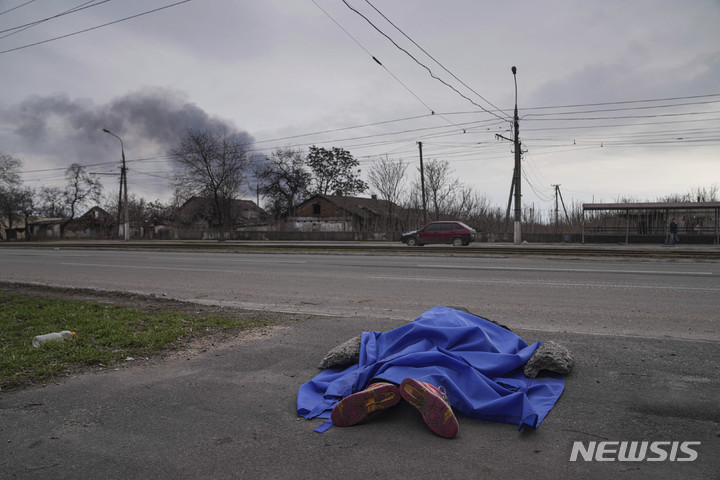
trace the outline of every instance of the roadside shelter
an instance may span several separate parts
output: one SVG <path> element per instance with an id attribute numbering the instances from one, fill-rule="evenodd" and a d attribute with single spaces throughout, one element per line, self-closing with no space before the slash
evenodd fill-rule
<path id="1" fill-rule="evenodd" d="M 658 202 L 656 203 L 591 203 L 582 205 L 582 243 L 591 240 L 598 243 L 606 242 L 643 243 L 667 242 L 669 222 L 675 217 L 679 227 L 678 232 L 684 243 L 695 243 L 699 244 L 710 243 L 720 246 L 720 202 Z"/>

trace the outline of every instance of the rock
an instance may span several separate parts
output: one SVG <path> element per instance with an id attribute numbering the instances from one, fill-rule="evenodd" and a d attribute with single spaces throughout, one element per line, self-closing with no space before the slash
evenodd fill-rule
<path id="1" fill-rule="evenodd" d="M 573 358 L 568 349 L 561 345 L 553 341 L 543 342 L 526 364 L 524 370 L 525 375 L 531 378 L 536 378 L 540 371 L 545 370 L 564 375 L 569 373 L 572 369 L 573 363 Z"/>
<path id="2" fill-rule="evenodd" d="M 357 336 L 335 347 L 327 353 L 318 366 L 319 369 L 340 368 L 358 363 L 361 343 L 361 336 Z"/>

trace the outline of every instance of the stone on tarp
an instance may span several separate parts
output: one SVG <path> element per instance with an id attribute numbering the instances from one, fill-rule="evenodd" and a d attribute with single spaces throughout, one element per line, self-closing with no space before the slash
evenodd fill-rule
<path id="1" fill-rule="evenodd" d="M 565 347 L 553 341 L 547 341 L 542 343 L 525 365 L 524 370 L 525 375 L 531 378 L 536 378 L 539 372 L 545 370 L 564 375 L 568 374 L 571 370 L 573 365 L 573 359 L 569 350 Z"/>
<path id="2" fill-rule="evenodd" d="M 361 342 L 361 336 L 357 336 L 335 347 L 327 353 L 318 366 L 319 369 L 339 368 L 355 364 L 359 362 L 359 358 Z"/>

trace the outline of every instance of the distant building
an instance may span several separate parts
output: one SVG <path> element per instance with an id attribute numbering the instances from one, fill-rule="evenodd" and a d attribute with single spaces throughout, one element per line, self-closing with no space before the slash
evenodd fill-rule
<path id="1" fill-rule="evenodd" d="M 287 218 L 294 228 L 301 231 L 338 231 L 375 232 L 392 230 L 398 223 L 398 217 L 403 208 L 389 201 L 375 198 L 316 194 L 304 201 L 295 208 L 295 215 Z"/>
<path id="2" fill-rule="evenodd" d="M 186 201 L 183 205 L 179 207 L 171 222 L 165 227 L 175 232 L 171 235 L 175 238 L 209 238 L 216 234 L 218 227 L 217 217 L 212 200 L 206 197 L 195 196 Z M 230 202 L 230 208 L 227 214 L 231 224 L 223 227 L 229 232 L 266 227 L 270 221 L 271 217 L 268 213 L 252 201 L 236 199 Z"/>
<path id="3" fill-rule="evenodd" d="M 117 233 L 117 223 L 115 218 L 99 206 L 94 206 L 82 215 L 69 221 L 67 218 L 51 218 L 33 217 L 33 219 L 28 221 L 28 227 L 31 239 L 57 239 L 61 238 L 61 233 L 62 225 L 66 223 L 64 230 L 64 238 L 69 239 L 85 238 L 86 239 L 100 239 L 113 238 Z"/>

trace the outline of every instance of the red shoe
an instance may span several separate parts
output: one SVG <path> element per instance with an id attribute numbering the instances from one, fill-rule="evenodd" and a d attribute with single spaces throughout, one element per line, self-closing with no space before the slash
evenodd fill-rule
<path id="1" fill-rule="evenodd" d="M 342 399 L 333 409 L 331 413 L 331 419 L 333 424 L 337 426 L 351 426 L 361 422 L 366 419 L 372 414 L 389 408 L 399 403 L 401 397 L 397 386 L 391 383 L 385 382 L 378 382 L 372 384 L 364 390 L 350 395 Z"/>
<path id="2" fill-rule="evenodd" d="M 419 410 L 425 422 L 434 433 L 445 438 L 452 438 L 457 434 L 458 428 L 458 423 L 455 417 L 444 389 L 443 386 L 439 388 L 429 383 L 408 378 L 402 381 L 400 388 L 400 394 L 404 399 Z"/>

